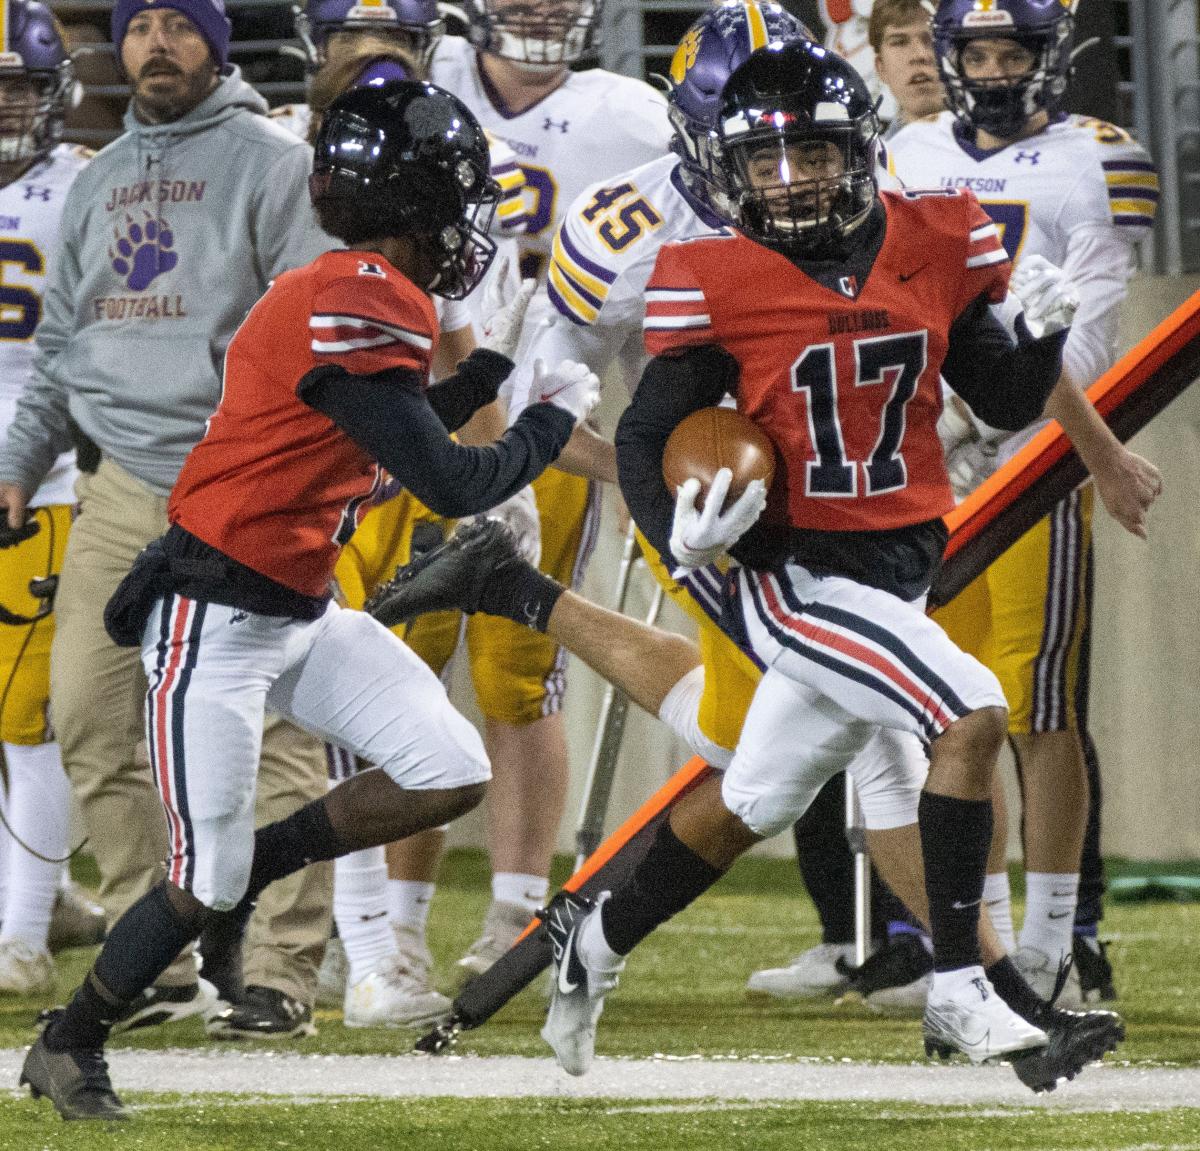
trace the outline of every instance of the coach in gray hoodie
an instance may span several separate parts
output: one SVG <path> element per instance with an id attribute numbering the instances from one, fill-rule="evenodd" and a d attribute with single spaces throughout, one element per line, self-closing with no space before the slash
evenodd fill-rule
<path id="1" fill-rule="evenodd" d="M 118 0 L 112 16 L 113 39 L 134 92 L 122 136 L 99 153 L 74 183 L 64 210 L 61 249 L 54 258 L 36 339 L 35 367 L 0 455 L 0 500 L 13 527 L 24 523 L 26 502 L 59 453 L 71 445 L 70 420 L 101 449 L 100 466 L 80 482 L 80 513 L 70 537 L 58 594 L 51 671 L 52 721 L 101 873 L 101 896 L 111 917 L 118 916 L 159 878 L 164 853 L 188 858 L 188 827 L 167 828 L 155 787 L 184 793 L 200 820 L 209 797 L 187 795 L 188 775 L 168 744 L 150 747 L 153 773 L 135 751 L 142 737 L 141 708 L 146 686 L 137 652 L 112 646 L 103 629 L 103 606 L 141 548 L 166 530 L 166 500 L 186 456 L 202 436 L 220 397 L 223 357 L 233 332 L 276 274 L 310 261 L 330 246 L 311 212 L 307 190 L 311 150 L 266 117 L 267 104 L 227 63 L 230 27 L 220 0 Z M 266 909 L 272 932 L 247 958 L 247 983 L 258 985 L 241 1006 L 212 1025 L 228 1033 L 295 1034 L 310 1031 L 316 969 L 326 937 L 331 877 L 309 872 Z M 259 817 L 275 820 L 323 792 L 323 756 L 314 741 L 280 724 L 268 729 L 260 778 Z M 138 1014 L 178 1017 L 210 1007 L 213 998 L 187 961 L 172 968 Z"/>

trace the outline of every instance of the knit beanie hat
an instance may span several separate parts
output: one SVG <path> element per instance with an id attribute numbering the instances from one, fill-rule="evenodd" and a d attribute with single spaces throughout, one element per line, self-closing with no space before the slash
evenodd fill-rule
<path id="1" fill-rule="evenodd" d="M 194 24 L 206 42 L 218 68 L 223 70 L 227 63 L 231 25 L 225 14 L 224 0 L 117 0 L 111 16 L 111 38 L 119 53 L 128 25 L 135 16 L 146 10 L 168 8 L 182 13 Z"/>
<path id="2" fill-rule="evenodd" d="M 351 86 L 355 88 L 368 86 L 377 87 L 390 82 L 410 79 L 408 71 L 400 61 L 390 57 L 380 57 L 370 61 L 359 74 Z"/>

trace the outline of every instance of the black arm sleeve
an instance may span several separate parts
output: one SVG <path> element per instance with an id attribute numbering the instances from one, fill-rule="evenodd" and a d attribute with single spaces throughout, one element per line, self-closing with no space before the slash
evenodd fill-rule
<path id="1" fill-rule="evenodd" d="M 512 371 L 514 365 L 506 356 L 488 349 L 477 348 L 459 364 L 455 374 L 430 386 L 425 394 L 430 405 L 448 431 L 453 432 L 465 425 L 478 410 L 495 400 L 500 386 Z"/>
<path id="2" fill-rule="evenodd" d="M 1066 338 L 1066 330 L 1037 339 L 1025 338 L 1014 344 L 1006 329 L 992 314 L 986 297 L 981 295 L 968 306 L 952 325 L 949 335 L 949 348 L 941 369 L 943 378 L 983 421 L 1001 430 L 1020 430 L 1041 417 L 1049 394 L 1057 383 L 1062 371 L 1062 351 Z"/>
<path id="3" fill-rule="evenodd" d="M 305 403 L 329 417 L 339 428 L 435 513 L 453 518 L 481 513 L 510 497 L 543 472 L 568 441 L 575 422 L 567 412 L 549 404 L 531 405 L 497 443 L 478 447 L 466 447 L 453 441 L 423 391 L 416 372 L 397 371 L 358 377 L 334 365 L 311 371 L 298 385 L 298 395 Z"/>
<path id="4" fill-rule="evenodd" d="M 619 421 L 615 438 L 620 489 L 635 522 L 666 563 L 671 563 L 669 548 L 675 499 L 663 479 L 662 464 L 665 445 L 673 429 L 691 412 L 718 404 L 726 392 L 735 392 L 739 370 L 736 360 L 720 346 L 704 346 L 673 357 L 657 356 L 647 365 L 631 403 Z"/>

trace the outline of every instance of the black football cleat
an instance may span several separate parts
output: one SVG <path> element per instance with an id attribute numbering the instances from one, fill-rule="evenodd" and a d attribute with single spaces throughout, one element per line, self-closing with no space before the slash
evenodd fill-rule
<path id="1" fill-rule="evenodd" d="M 871 1009 L 887 1014 L 921 1014 L 924 1010 L 933 969 L 933 958 L 917 934 L 903 933 L 891 937 L 857 969 L 839 960 L 837 967 L 851 978 L 848 991 L 857 993 Z"/>
<path id="2" fill-rule="evenodd" d="M 206 1029 L 207 1035 L 220 1039 L 277 1039 L 310 1037 L 317 1034 L 311 1006 L 278 989 L 254 984 L 247 986 L 241 999 L 208 1019 Z"/>
<path id="3" fill-rule="evenodd" d="M 1073 962 L 1079 979 L 1081 995 L 1085 1003 L 1115 1001 L 1118 997 L 1115 989 L 1113 969 L 1108 957 L 1107 944 L 1099 939 L 1075 935 L 1073 941 Z"/>
<path id="4" fill-rule="evenodd" d="M 1090 1063 L 1102 1059 L 1105 1054 L 1115 1050 L 1125 1036 L 1125 1025 L 1120 1016 L 1111 1011 L 1097 1010 L 1078 1012 L 1047 1006 L 1033 1022 L 1046 1033 L 1049 1041 L 1046 1047 L 1011 1059 L 1013 1069 L 1022 1082 L 1036 1092 L 1052 1092 L 1061 1079 L 1072 1080 Z"/>
<path id="5" fill-rule="evenodd" d="M 103 1051 L 99 1049 L 72 1049 L 54 1052 L 47 1045 L 44 1031 L 27 1053 L 19 1079 L 19 1086 L 28 1086 L 34 1099 L 48 1098 L 64 1120 L 122 1120 L 128 1118 L 128 1112 L 113 1089 Z M 55 1011 L 47 1025 L 53 1026 Z"/>
<path id="6" fill-rule="evenodd" d="M 462 526 L 442 544 L 416 557 L 409 563 L 398 568 L 393 578 L 379 587 L 364 605 L 366 611 L 386 627 L 394 627 L 429 612 L 447 610 L 459 610 L 469 613 L 487 609 L 486 592 L 498 569 L 511 564 L 524 565 L 514 532 L 500 520 L 482 517 Z"/>

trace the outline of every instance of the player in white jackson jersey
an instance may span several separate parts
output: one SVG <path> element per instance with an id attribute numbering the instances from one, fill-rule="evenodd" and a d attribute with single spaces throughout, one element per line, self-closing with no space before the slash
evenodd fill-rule
<path id="1" fill-rule="evenodd" d="M 910 187 L 970 188 L 1001 230 L 1005 247 L 1019 270 L 1047 260 L 1062 268 L 1080 302 L 1064 350 L 1064 369 L 1081 387 L 1089 385 L 1114 362 L 1118 310 L 1135 263 L 1134 246 L 1151 230 L 1158 196 L 1156 169 L 1145 151 L 1119 127 L 1059 110 L 1071 63 L 1073 8 L 1056 0 L 942 0 L 933 22 L 935 51 L 951 109 L 934 120 L 907 125 L 888 145 L 894 172 Z M 1000 676 L 1010 707 L 1010 735 L 1023 777 L 1027 908 L 1016 960 L 1036 989 L 1047 994 L 1073 951 L 1072 933 L 1089 796 L 1075 688 L 1082 674 L 1080 646 L 1089 619 L 1091 490 L 1075 491 L 937 617 L 954 638 Z M 958 476 L 969 487 L 1029 440 L 1035 429 L 966 443 L 954 451 Z M 997 835 L 985 897 L 994 917 L 1011 925 L 1002 836 Z"/>
<path id="2" fill-rule="evenodd" d="M 666 153 L 670 132 L 663 98 L 644 82 L 598 69 L 576 72 L 569 67 L 591 51 L 601 0 L 465 0 L 468 38 L 444 37 L 434 50 L 429 79 L 463 99 L 486 130 L 512 147 L 525 178 L 528 221 L 522 241 L 522 275 L 543 278 L 563 212 L 588 183 Z M 547 637 L 498 618 L 480 615 L 467 621 L 466 637 L 473 684 L 485 722 L 485 740 L 493 767 L 494 786 L 489 798 L 488 840 L 493 871 L 492 898 L 483 929 L 460 965 L 468 973 L 485 969 L 518 935 L 547 895 L 549 869 L 568 784 L 567 748 L 561 710 L 565 688 L 565 653 Z M 540 567 L 569 587 L 581 580 L 599 520 L 598 488 L 585 479 L 551 467 L 534 484 L 540 527 Z M 409 933 L 423 933 L 441 842 L 437 833 L 427 833 L 400 846 L 403 902 Z M 458 617 L 445 614 L 417 620 L 405 638 L 420 652 L 451 650 L 458 635 Z M 526 336 L 542 324 L 553 309 L 541 293 L 532 302 L 525 325 Z M 518 349 L 516 374 L 527 382 L 534 367 L 523 346 Z"/>
<path id="3" fill-rule="evenodd" d="M 0 572 L 0 603 L 14 617 L 0 622 L 0 731 L 7 768 L 6 818 L 8 826 L 0 835 L 0 873 L 7 873 L 7 895 L 0 909 L 0 993 L 34 995 L 52 990 L 55 970 L 47 946 L 49 924 L 61 873 L 60 860 L 67 855 L 69 786 L 47 716 L 53 615 L 40 614 L 46 603 L 31 593 L 30 580 L 55 576 L 61 568 L 74 501 L 75 460 L 73 451 L 58 458 L 32 499 L 25 532 L 5 534 Z M 23 386 L 29 375 L 49 256 L 56 248 L 63 205 L 69 187 L 88 161 L 86 151 L 60 143 L 63 118 L 76 86 L 58 22 L 47 8 L 33 0 L 5 0 L 2 10 L 3 52 L 0 56 L 0 360 L 0 436 L 6 436 Z"/>

